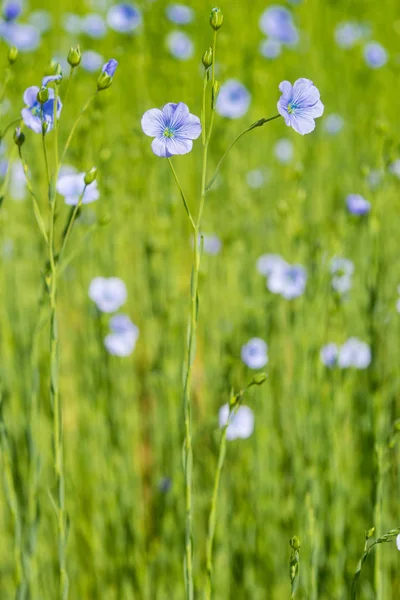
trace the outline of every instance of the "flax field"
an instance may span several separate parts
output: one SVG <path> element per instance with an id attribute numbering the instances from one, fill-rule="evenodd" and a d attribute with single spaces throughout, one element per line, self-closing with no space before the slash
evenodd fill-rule
<path id="1" fill-rule="evenodd" d="M 158 0 L 119 5 L 111 0 L 30 0 L 3 3 L 0 30 L 0 600 L 396 600 L 400 597 L 400 205 L 400 16 L 396 0 L 363 1 L 222 2 L 210 25 L 211 4 L 190 0 L 184 6 Z M 156 155 L 142 117 L 148 110 L 183 102 L 203 128 L 171 156 Z M 285 114 L 277 109 L 284 80 L 292 84 L 302 78 L 313 81 L 323 105 L 310 134 L 295 129 L 300 100 L 286 99 Z M 166 120 L 160 135 L 165 148 L 180 148 L 174 123 Z M 217 165 L 232 141 L 253 123 L 278 116 L 244 134 Z M 209 65 L 203 66 L 202 54 L 211 47 Z"/>

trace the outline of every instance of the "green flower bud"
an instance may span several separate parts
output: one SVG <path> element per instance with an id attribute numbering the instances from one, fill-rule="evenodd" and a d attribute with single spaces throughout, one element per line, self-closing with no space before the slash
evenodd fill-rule
<path id="1" fill-rule="evenodd" d="M 202 57 L 202 62 L 205 69 L 206 69 L 210 68 L 213 62 L 213 52 L 212 47 L 209 47 L 204 53 Z"/>
<path id="2" fill-rule="evenodd" d="M 13 46 L 11 46 L 8 53 L 8 60 L 10 65 L 14 64 L 18 56 L 18 51 L 17 47 Z"/>
<path id="3" fill-rule="evenodd" d="M 267 378 L 267 374 L 263 372 L 258 374 L 257 374 L 253 377 L 252 382 L 252 383 L 256 385 L 260 385 L 264 383 L 265 382 Z"/>
<path id="4" fill-rule="evenodd" d="M 84 182 L 86 186 L 89 185 L 95 181 L 97 174 L 97 169 L 96 167 L 92 167 L 89 171 L 87 171 L 84 178 Z"/>
<path id="5" fill-rule="evenodd" d="M 76 48 L 72 47 L 70 49 L 68 53 L 67 60 L 69 64 L 72 68 L 75 68 L 80 64 L 81 60 L 81 54 L 80 47 L 79 44 Z"/>
<path id="6" fill-rule="evenodd" d="M 48 123 L 47 121 L 43 121 L 42 124 L 42 133 L 45 134 L 46 134 L 46 133 L 48 129 Z"/>
<path id="7" fill-rule="evenodd" d="M 113 79 L 106 72 L 102 72 L 99 77 L 97 81 L 97 90 L 100 91 L 104 90 L 110 87 Z"/>
<path id="8" fill-rule="evenodd" d="M 300 542 L 297 536 L 293 536 L 290 540 L 290 545 L 293 549 L 294 550 L 299 550 L 300 546 Z"/>
<path id="9" fill-rule="evenodd" d="M 215 81 L 212 90 L 212 108 L 214 109 L 216 105 L 217 100 L 220 89 L 220 85 L 218 81 Z"/>
<path id="10" fill-rule="evenodd" d="M 218 7 L 216 7 L 212 9 L 210 17 L 210 23 L 213 29 L 216 31 L 222 26 L 223 22 L 223 15 L 221 9 Z"/>
<path id="11" fill-rule="evenodd" d="M 40 104 L 44 104 L 49 98 L 49 92 L 47 88 L 48 87 L 41 87 L 37 95 L 37 99 Z"/>
<path id="12" fill-rule="evenodd" d="M 25 140 L 25 136 L 21 130 L 21 128 L 19 127 L 17 127 L 14 132 L 13 137 L 13 139 L 15 143 L 18 147 L 21 147 L 23 144 Z"/>
<path id="13" fill-rule="evenodd" d="M 371 527 L 366 533 L 366 540 L 370 539 L 371 538 L 375 535 L 375 527 Z"/>

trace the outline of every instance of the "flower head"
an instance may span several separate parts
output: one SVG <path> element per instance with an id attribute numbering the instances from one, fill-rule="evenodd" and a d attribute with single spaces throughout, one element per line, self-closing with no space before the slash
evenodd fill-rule
<path id="1" fill-rule="evenodd" d="M 264 276 L 268 277 L 275 271 L 279 269 L 283 268 L 288 265 L 286 262 L 280 255 L 267 253 L 259 257 L 256 264 L 257 271 Z"/>
<path id="2" fill-rule="evenodd" d="M 107 33 L 107 29 L 106 24 L 103 18 L 99 15 L 95 13 L 91 13 L 84 16 L 81 20 L 81 31 L 88 36 L 95 39 L 100 39 L 104 37 Z"/>
<path id="3" fill-rule="evenodd" d="M 109 324 L 111 331 L 104 340 L 104 344 L 108 352 L 113 355 L 121 357 L 127 357 L 133 352 L 139 335 L 139 330 L 137 326 L 133 324 L 129 317 L 123 314 L 118 314 L 111 318 Z"/>
<path id="4" fill-rule="evenodd" d="M 249 368 L 254 369 L 259 369 L 265 366 L 268 362 L 268 346 L 266 342 L 262 339 L 257 337 L 249 340 L 246 344 L 242 346 L 241 352 L 241 356 L 242 360 Z"/>
<path id="5" fill-rule="evenodd" d="M 303 135 L 309 133 L 315 129 L 315 118 L 322 116 L 324 110 L 324 106 L 320 99 L 320 93 L 311 80 L 304 78 L 300 78 L 292 85 L 289 81 L 284 81 L 278 86 L 282 94 L 277 105 L 279 113 L 284 117 L 286 125 L 291 127 L 297 132 Z"/>
<path id="6" fill-rule="evenodd" d="M 102 73 L 104 73 L 110 77 L 114 77 L 118 65 L 118 61 L 114 59 L 110 59 L 103 65 L 102 69 Z"/>
<path id="7" fill-rule="evenodd" d="M 322 363 L 326 366 L 330 368 L 336 366 L 338 358 L 339 353 L 339 349 L 336 343 L 330 343 L 324 346 L 323 346 L 320 352 L 320 358 Z"/>
<path id="8" fill-rule="evenodd" d="M 341 23 L 336 26 L 334 35 L 336 43 L 340 47 L 344 49 L 348 49 L 354 46 L 358 42 L 362 39 L 364 32 L 363 27 L 358 23 L 349 21 Z"/>
<path id="9" fill-rule="evenodd" d="M 364 57 L 367 65 L 373 69 L 378 69 L 385 65 L 388 59 L 388 53 L 382 45 L 377 42 L 372 42 L 367 43 L 364 49 Z"/>
<path id="10" fill-rule="evenodd" d="M 194 18 L 194 13 L 193 9 L 185 5 L 179 4 L 170 4 L 166 10 L 166 15 L 169 20 L 174 23 L 180 25 L 184 25 L 188 24 L 192 22 Z"/>
<path id="11" fill-rule="evenodd" d="M 346 198 L 346 204 L 347 208 L 351 214 L 360 216 L 369 213 L 371 208 L 371 204 L 365 198 L 359 194 L 349 194 Z"/>
<path id="12" fill-rule="evenodd" d="M 54 112 L 54 89 L 48 89 L 49 99 L 41 105 L 39 102 L 37 96 L 40 88 L 36 86 L 30 86 L 25 92 L 23 97 L 26 108 L 22 109 L 21 114 L 22 117 L 26 126 L 37 133 L 42 133 L 43 127 L 41 126 L 45 123 L 47 127 L 46 132 L 53 130 Z M 57 97 L 57 118 L 59 118 L 62 108 L 61 100 Z"/>
<path id="13" fill-rule="evenodd" d="M 127 3 L 123 3 L 111 7 L 108 12 L 107 17 L 107 22 L 110 28 L 117 32 L 126 34 L 131 33 L 141 25 L 142 21 L 142 15 L 140 11 L 136 6 Z"/>
<path id="14" fill-rule="evenodd" d="M 325 118 L 323 124 L 326 132 L 331 135 L 335 135 L 341 131 L 344 125 L 344 120 L 341 115 L 332 113 Z"/>
<path id="15" fill-rule="evenodd" d="M 271 60 L 277 58 L 281 53 L 281 42 L 271 38 L 263 40 L 260 44 L 259 49 L 260 53 L 263 57 Z"/>
<path id="16" fill-rule="evenodd" d="M 68 173 L 59 177 L 56 188 L 58 193 L 64 196 L 65 202 L 68 205 L 77 205 L 82 194 L 83 193 L 82 204 L 88 204 L 97 200 L 100 196 L 97 186 L 97 180 L 85 187 L 85 172 L 80 173 Z"/>
<path id="17" fill-rule="evenodd" d="M 2 12 L 4 20 L 8 22 L 13 21 L 18 18 L 22 11 L 22 6 L 20 1 L 14 0 L 9 0 L 4 3 Z"/>
<path id="18" fill-rule="evenodd" d="M 331 262 L 330 269 L 332 276 L 331 284 L 333 289 L 339 294 L 344 294 L 350 290 L 352 286 L 352 277 L 354 270 L 354 264 L 351 260 L 344 258 L 338 257 L 334 257 Z"/>
<path id="19" fill-rule="evenodd" d="M 41 40 L 39 28 L 29 24 L 21 24 L 13 22 L 3 22 L 1 26 L 0 34 L 10 46 L 15 46 L 21 52 L 31 52 L 35 50 L 39 47 Z"/>
<path id="20" fill-rule="evenodd" d="M 200 119 L 196 116 L 189 113 L 189 109 L 185 103 L 169 103 L 164 106 L 162 110 L 158 109 L 151 109 L 145 112 L 141 120 L 142 131 L 147 135 L 154 138 L 152 144 L 152 149 L 155 154 L 160 157 L 167 157 L 186 154 L 192 150 L 193 144 L 193 140 L 198 138 L 201 133 L 201 126 Z"/>
<path id="21" fill-rule="evenodd" d="M 103 64 L 104 60 L 102 56 L 97 52 L 92 50 L 87 51 L 82 53 L 81 64 L 82 68 L 90 72 L 95 72 L 99 70 Z"/>
<path id="22" fill-rule="evenodd" d="M 222 116 L 233 119 L 242 117 L 248 110 L 251 99 L 251 95 L 243 84 L 234 79 L 230 79 L 221 86 L 217 100 L 216 107 L 216 111 Z"/>
<path id="23" fill-rule="evenodd" d="M 280 6 L 271 6 L 263 12 L 260 18 L 259 24 L 261 31 L 271 39 L 287 45 L 294 45 L 298 42 L 299 36 L 295 25 L 294 25 L 291 12 L 284 7 Z"/>
<path id="24" fill-rule="evenodd" d="M 353 367 L 359 369 L 365 369 L 371 364 L 371 350 L 368 344 L 365 343 L 355 337 L 351 337 L 342 345 L 339 351 L 338 364 L 340 368 L 344 368 Z"/>
<path id="25" fill-rule="evenodd" d="M 194 51 L 194 46 L 192 41 L 188 35 L 182 32 L 178 31 L 173 31 L 168 34 L 166 40 L 167 46 L 170 52 L 173 56 L 179 60 L 186 60 L 190 59 L 193 55 Z"/>
<path id="26" fill-rule="evenodd" d="M 305 268 L 300 265 L 290 265 L 284 261 L 280 266 L 277 265 L 270 274 L 267 280 L 267 288 L 273 293 L 280 295 L 286 299 L 290 300 L 300 296 L 304 293 L 307 279 L 307 274 Z"/>
<path id="27" fill-rule="evenodd" d="M 282 138 L 275 143 L 274 149 L 274 153 L 279 162 L 283 164 L 287 164 L 291 162 L 293 158 L 294 154 L 294 147 L 292 141 L 286 138 Z"/>
<path id="28" fill-rule="evenodd" d="M 99 277 L 95 277 L 91 282 L 89 288 L 89 297 L 96 303 L 97 307 L 101 312 L 108 313 L 115 312 L 126 302 L 127 296 L 127 291 L 125 283 L 120 279 L 116 277 L 107 278 Z"/>
<path id="29" fill-rule="evenodd" d="M 246 406 L 241 406 L 237 409 L 236 413 L 232 413 L 230 417 L 229 416 L 230 409 L 227 403 L 220 408 L 219 415 L 219 424 L 221 428 L 225 426 L 229 420 L 229 424 L 227 428 L 227 433 L 226 438 L 230 441 L 236 439 L 247 439 L 253 433 L 254 427 L 254 415 L 252 410 Z"/>

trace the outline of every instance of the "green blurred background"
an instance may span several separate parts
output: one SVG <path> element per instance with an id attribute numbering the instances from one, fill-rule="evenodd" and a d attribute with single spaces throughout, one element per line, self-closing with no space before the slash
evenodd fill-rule
<path id="1" fill-rule="evenodd" d="M 399 315 L 396 310 L 399 264 L 400 182 L 386 167 L 399 156 L 400 34 L 398 6 L 394 0 L 349 2 L 307 0 L 290 8 L 301 33 L 300 44 L 271 62 L 260 56 L 259 18 L 267 2 L 221 4 L 226 19 L 217 39 L 218 81 L 237 77 L 253 94 L 249 113 L 237 121 L 217 117 L 210 153 L 210 172 L 230 141 L 254 120 L 275 115 L 279 81 L 308 77 L 318 86 L 326 110 L 312 135 L 301 137 L 279 119 L 249 134 L 233 149 L 205 206 L 203 232 L 218 234 L 223 248 L 217 256 L 205 255 L 201 266 L 199 331 L 194 376 L 193 434 L 194 460 L 194 543 L 196 598 L 201 597 L 205 578 L 205 534 L 219 443 L 218 410 L 228 400 L 230 389 L 243 387 L 254 374 L 240 361 L 240 347 L 252 337 L 262 337 L 270 345 L 267 382 L 247 395 L 246 402 L 255 412 L 255 431 L 249 439 L 229 442 L 220 491 L 214 566 L 215 598 L 261 600 L 290 598 L 288 539 L 295 533 L 301 540 L 299 599 L 338 600 L 349 598 L 351 581 L 364 546 L 365 530 L 375 525 L 379 535 L 399 524 L 399 448 L 387 445 L 394 420 L 400 416 Z M 144 28 L 131 38 L 110 31 L 104 39 L 74 38 L 60 28 L 64 12 L 93 12 L 94 4 L 61 0 L 53 5 L 45 0 L 28 8 L 49 10 L 54 22 L 37 52 L 18 56 L 6 95 L 11 107 L 1 118 L 2 127 L 19 115 L 25 88 L 39 83 L 53 57 L 64 57 L 75 42 L 120 61 L 114 82 L 82 120 L 65 162 L 83 171 L 97 165 L 100 200 L 86 207 L 73 233 L 70 250 L 77 253 L 59 283 L 61 396 L 63 401 L 66 472 L 66 506 L 70 521 L 67 557 L 71 599 L 184 599 L 182 559 L 184 535 L 182 376 L 189 305 L 191 256 L 190 227 L 166 161 L 155 157 L 139 125 L 144 110 L 171 102 L 185 101 L 193 114 L 200 115 L 202 86 L 201 55 L 213 40 L 208 18 L 212 5 L 192 0 L 196 20 L 183 28 L 195 42 L 195 57 L 182 63 L 171 57 L 164 38 L 174 27 L 165 17 L 166 2 L 142 3 Z M 41 273 L 47 255 L 36 226 L 28 193 L 22 202 L 13 198 L 8 185 L 0 212 L 0 369 L 3 425 L 2 468 L 5 483 L 0 496 L 0 599 L 16 598 L 16 523 L 23 550 L 36 538 L 31 565 L 31 600 L 53 600 L 58 597 L 56 520 L 50 497 L 55 492 L 51 413 L 48 390 L 48 328 Z M 101 341 L 108 330 L 108 315 L 99 316 L 87 293 L 92 277 L 116 275 L 126 281 L 129 297 L 124 309 L 141 331 L 133 356 L 124 359 L 108 356 Z M 379 546 L 366 561 L 360 580 L 360 599 L 396 600 L 400 594 L 399 557 L 394 543 Z M 265 252 L 280 253 L 288 262 L 304 264 L 309 274 L 305 295 L 291 302 L 269 293 L 255 265 L 258 257 Z M 386 46 L 391 58 L 384 68 L 372 72 L 364 62 L 361 44 L 345 51 L 334 44 L 335 25 L 354 19 L 370 24 L 372 37 Z M 367 371 L 327 370 L 319 360 L 320 347 L 329 342 L 342 343 L 352 335 L 370 343 L 374 360 Z M 95 88 L 97 75 L 77 70 L 60 121 L 60 140 L 65 140 L 78 113 Z M 197 142 L 192 153 L 173 161 L 192 208 L 198 206 L 202 145 Z M 337 302 L 330 287 L 329 260 L 337 254 L 355 262 L 354 284 L 347 302 Z M 24 151 L 37 193 L 46 207 L 46 180 L 40 137 L 27 130 Z M 359 220 L 346 213 L 345 196 L 353 192 L 362 194 L 373 204 L 369 218 Z M 294 144 L 294 160 L 282 166 L 273 154 L 274 143 L 284 137 Z M 345 128 L 334 137 L 325 133 L 324 118 L 333 112 L 344 116 Z M 265 185 L 252 190 L 245 178 L 255 168 L 267 173 Z M 7 156 L 18 161 L 11 130 L 6 136 Z M 60 230 L 69 210 L 58 198 L 57 221 Z M 31 491 L 36 488 L 40 511 L 36 522 Z M 7 67 L 7 45 L 2 42 L 2 69 Z M 378 185 L 371 185 L 370 173 L 380 174 Z M 37 449 L 32 465 L 32 442 Z"/>

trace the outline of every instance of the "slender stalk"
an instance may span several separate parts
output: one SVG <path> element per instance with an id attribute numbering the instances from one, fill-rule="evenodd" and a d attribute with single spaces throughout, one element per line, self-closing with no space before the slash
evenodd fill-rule
<path id="1" fill-rule="evenodd" d="M 211 600 L 212 594 L 212 570 L 213 548 L 213 544 L 215 533 L 217 513 L 217 505 L 220 481 L 226 453 L 226 445 L 227 431 L 234 409 L 230 408 L 228 418 L 226 423 L 222 430 L 217 467 L 215 475 L 208 525 L 208 534 L 206 544 L 206 563 L 207 577 L 205 595 L 206 600 Z"/>
<path id="2" fill-rule="evenodd" d="M 0 105 L 3 102 L 8 85 L 9 82 L 11 78 L 11 68 L 9 67 L 7 67 L 4 81 L 3 86 L 0 93 Z"/>
<path id="3" fill-rule="evenodd" d="M 85 185 L 77 203 L 72 210 L 66 227 L 61 246 L 57 259 L 58 264 L 60 263 L 66 246 L 71 233 L 79 211 L 82 206 L 83 199 L 87 186 Z"/>
<path id="4" fill-rule="evenodd" d="M 22 120 L 20 116 L 19 118 L 15 119 L 6 125 L 0 134 L 0 141 L 1 141 L 10 128 L 11 128 L 20 124 Z"/>
<path id="5" fill-rule="evenodd" d="M 18 148 L 19 155 L 23 168 L 28 189 L 30 193 L 32 199 L 34 214 L 40 231 L 45 241 L 46 245 L 48 245 L 48 237 L 46 229 L 42 215 L 34 192 L 30 178 L 29 173 L 28 167 L 22 155 L 21 147 Z"/>
<path id="6" fill-rule="evenodd" d="M 78 116 L 72 128 L 68 137 L 61 156 L 61 165 L 63 162 L 70 145 L 76 129 L 82 117 L 96 96 L 97 90 L 89 99 L 84 106 Z M 59 170 L 59 166 L 58 168 L 57 170 Z M 58 160 L 57 163 L 58 166 Z"/>
<path id="7" fill-rule="evenodd" d="M 247 133 L 258 127 L 260 127 L 267 123 L 276 119 L 282 116 L 279 114 L 272 117 L 265 119 L 261 119 L 255 122 L 248 128 L 239 134 L 233 141 L 223 155 L 219 161 L 216 168 L 215 172 L 213 176 L 207 185 L 206 192 L 210 190 L 219 172 L 223 162 L 226 157 L 235 144 Z"/>
<path id="8" fill-rule="evenodd" d="M 172 162 L 169 157 L 168 159 L 168 163 L 170 167 L 176 183 L 181 194 L 181 197 L 183 201 L 184 207 L 188 216 L 190 222 L 194 230 L 195 228 L 196 230 L 196 225 L 191 214 L 185 195 L 181 186 L 175 170 L 173 166 Z"/>
<path id="9" fill-rule="evenodd" d="M 55 90 L 53 123 L 54 121 L 55 143 L 56 171 L 53 185 L 49 182 L 49 229 L 48 242 L 49 276 L 48 290 L 50 309 L 50 400 L 53 413 L 54 464 L 55 469 L 57 492 L 56 508 L 58 535 L 59 599 L 64 600 L 68 598 L 69 583 L 66 564 L 67 520 L 65 506 L 65 491 L 64 468 L 62 423 L 62 405 L 59 390 L 59 365 L 58 344 L 59 346 L 57 315 L 57 269 L 54 240 L 55 227 L 56 185 L 59 170 L 58 159 L 57 105 L 58 101 L 58 86 L 56 85 Z"/>

